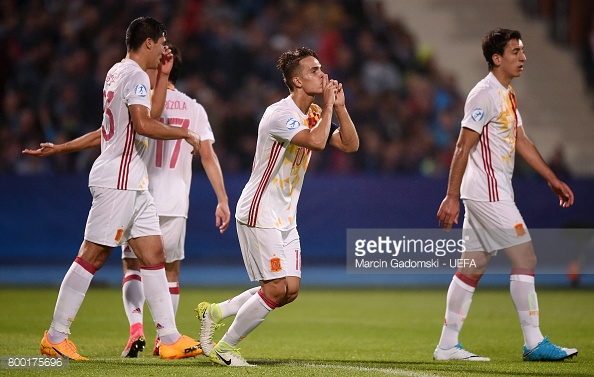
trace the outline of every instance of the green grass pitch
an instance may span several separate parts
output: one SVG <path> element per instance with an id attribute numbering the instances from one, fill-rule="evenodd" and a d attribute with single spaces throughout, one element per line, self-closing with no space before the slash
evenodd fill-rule
<path id="1" fill-rule="evenodd" d="M 432 360 L 432 354 L 440 334 L 445 306 L 446 287 L 417 289 L 407 288 L 324 289 L 304 288 L 294 303 L 271 313 L 263 324 L 240 344 L 242 354 L 248 361 L 258 364 L 257 368 L 227 368 L 213 365 L 204 357 L 174 361 L 166 361 L 150 355 L 155 333 L 149 311 L 145 308 L 145 326 L 148 346 L 138 359 L 123 359 L 119 357 L 128 335 L 128 324 L 122 307 L 121 290 L 114 288 L 104 288 L 92 286 L 72 327 L 70 338 L 90 361 L 80 362 L 71 361 L 67 370 L 30 370 L 0 369 L 0 376 L 292 376 L 413 376 L 594 376 L 594 291 L 577 289 L 539 290 L 541 330 L 556 344 L 578 348 L 579 356 L 565 362 L 523 362 L 521 358 L 523 340 L 517 316 L 507 289 L 478 289 L 461 337 L 464 347 L 476 353 L 491 357 L 492 362 L 437 362 Z M 58 288 L 16 288 L 0 287 L 0 356 L 39 356 L 39 341 L 50 323 Z M 221 301 L 239 292 L 243 289 L 183 288 L 177 317 L 178 329 L 188 336 L 198 337 L 199 323 L 193 310 L 200 301 Z M 218 341 L 231 321 L 230 317 L 214 337 Z"/>

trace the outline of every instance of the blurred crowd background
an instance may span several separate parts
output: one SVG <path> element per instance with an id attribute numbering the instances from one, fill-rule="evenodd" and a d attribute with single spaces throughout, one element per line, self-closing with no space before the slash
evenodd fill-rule
<path id="1" fill-rule="evenodd" d="M 330 148 L 314 155 L 310 169 L 317 172 L 381 174 L 417 174 L 433 177 L 446 177 L 458 132 L 466 94 L 459 91 L 455 77 L 441 70 L 430 49 L 420 43 L 399 19 L 386 19 L 381 1 L 337 0 L 167 0 L 0 0 L 0 41 L 5 51 L 0 67 L 0 173 L 17 175 L 68 174 L 88 171 L 99 153 L 98 149 L 46 159 L 29 158 L 20 153 L 25 148 L 36 149 L 42 141 L 61 143 L 99 128 L 102 118 L 102 88 L 107 69 L 125 56 L 125 31 L 130 21 L 139 16 L 151 16 L 166 24 L 169 40 L 179 47 L 183 56 L 183 68 L 177 87 L 205 106 L 216 140 L 215 147 L 224 173 L 250 172 L 260 116 L 268 105 L 289 94 L 275 63 L 283 51 L 303 46 L 317 50 L 325 73 L 343 83 L 347 97 L 347 106 L 362 138 L 360 152 L 351 155 L 335 152 Z M 573 38 L 572 43 L 583 64 L 585 78 L 594 92 L 594 22 L 581 25 L 577 36 L 569 33 L 572 18 L 556 16 L 570 0 L 521 0 L 524 11 L 535 17 L 551 17 L 553 28 L 552 39 Z M 563 174 L 571 174 L 561 156 L 544 156 Z M 194 163 L 195 170 L 202 170 L 200 163 Z M 544 3 L 553 4 L 552 8 L 543 7 Z"/>

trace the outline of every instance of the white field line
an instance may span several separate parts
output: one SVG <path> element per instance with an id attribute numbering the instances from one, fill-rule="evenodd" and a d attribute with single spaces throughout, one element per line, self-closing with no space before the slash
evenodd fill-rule
<path id="1" fill-rule="evenodd" d="M 391 375 L 411 377 L 440 377 L 435 374 L 428 374 L 409 371 L 399 369 L 385 368 L 366 367 L 358 366 L 351 366 L 331 364 L 324 364 L 304 363 L 300 365 L 303 365 L 307 367 L 322 368 L 337 369 L 358 371 L 367 372 L 378 372 L 383 373 L 387 375 Z"/>

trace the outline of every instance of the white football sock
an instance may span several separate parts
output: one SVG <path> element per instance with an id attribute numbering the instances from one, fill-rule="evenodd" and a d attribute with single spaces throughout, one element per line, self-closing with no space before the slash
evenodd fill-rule
<path id="1" fill-rule="evenodd" d="M 178 309 L 180 297 L 180 293 L 179 282 L 168 282 L 169 292 L 171 296 L 173 312 L 174 312 L 174 317 L 176 314 Z"/>
<path id="2" fill-rule="evenodd" d="M 128 270 L 125 275 L 122 282 L 122 292 L 123 304 L 130 326 L 134 325 L 138 323 L 143 324 L 143 309 L 145 300 L 141 274 L 141 272 L 136 270 Z"/>
<path id="3" fill-rule="evenodd" d="M 221 340 L 234 347 L 244 338 L 259 325 L 263 322 L 268 313 L 277 306 L 274 302 L 265 297 L 259 290 L 258 293 L 251 296 L 240 308 L 233 322 Z"/>
<path id="4" fill-rule="evenodd" d="M 222 314 L 222 318 L 226 318 L 232 315 L 237 314 L 242 305 L 257 292 L 261 288 L 258 286 L 249 289 L 234 297 L 230 298 L 230 299 L 220 303 L 219 304 Z"/>
<path id="5" fill-rule="evenodd" d="M 512 274 L 510 277 L 510 293 L 518 314 L 526 346 L 528 349 L 532 349 L 538 345 L 544 338 L 539 327 L 539 312 L 537 296 L 535 291 L 534 276 L 519 274 Z"/>
<path id="6" fill-rule="evenodd" d="M 475 287 L 465 283 L 455 274 L 450 284 L 447 295 L 447 300 L 445 318 L 439 345 L 443 349 L 448 349 L 456 346 L 459 342 L 458 337 L 463 325 L 471 304 Z"/>
<path id="7" fill-rule="evenodd" d="M 61 342 L 67 338 L 70 332 L 69 329 L 83 301 L 92 279 L 96 270 L 91 264 L 85 261 L 81 257 L 76 257 L 66 274 L 62 282 L 57 299 L 53 317 L 50 328 L 48 332 L 48 339 L 51 343 L 56 344 Z"/>
<path id="8" fill-rule="evenodd" d="M 156 327 L 158 336 L 163 343 L 168 344 L 174 343 L 179 339 L 180 335 L 176 327 L 171 296 L 168 290 L 167 282 L 165 272 L 164 265 L 149 267 L 141 267 L 142 280 L 146 299 Z"/>

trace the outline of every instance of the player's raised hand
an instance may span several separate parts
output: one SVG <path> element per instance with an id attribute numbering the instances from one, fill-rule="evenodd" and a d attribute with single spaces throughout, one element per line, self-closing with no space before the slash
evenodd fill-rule
<path id="1" fill-rule="evenodd" d="M 163 53 L 160 60 L 158 68 L 158 72 L 167 75 L 170 73 L 173 66 L 173 54 L 171 50 L 168 46 L 164 46 L 163 49 Z"/>
<path id="2" fill-rule="evenodd" d="M 329 80 L 327 74 L 324 74 L 322 84 L 324 103 L 326 105 L 334 105 L 336 100 L 337 92 L 337 80 Z"/>
<path id="3" fill-rule="evenodd" d="M 35 150 L 25 149 L 22 151 L 22 155 L 23 154 L 40 157 L 44 157 L 52 155 L 59 153 L 58 152 L 54 144 L 49 142 L 44 142 L 46 143 L 40 143 L 40 148 Z"/>
<path id="4" fill-rule="evenodd" d="M 336 92 L 336 96 L 334 104 L 335 108 L 337 106 L 345 106 L 345 97 L 343 88 L 342 84 L 337 81 L 336 82 L 337 86 L 336 87 L 337 91 Z"/>

